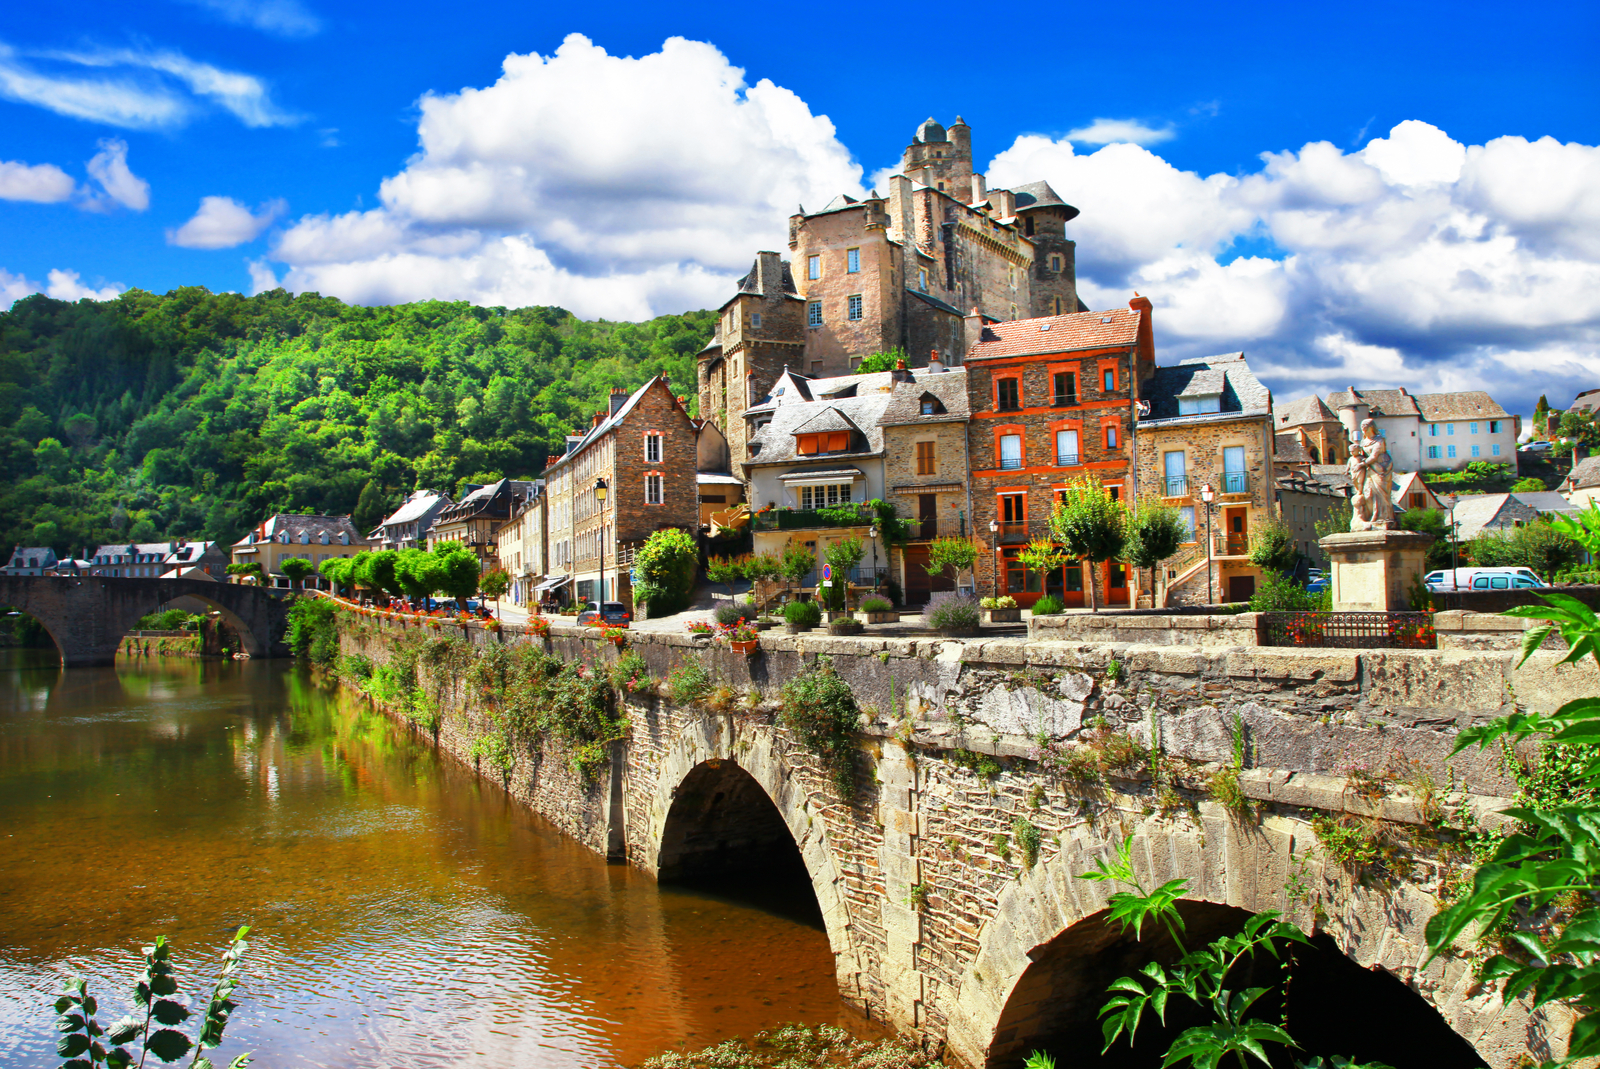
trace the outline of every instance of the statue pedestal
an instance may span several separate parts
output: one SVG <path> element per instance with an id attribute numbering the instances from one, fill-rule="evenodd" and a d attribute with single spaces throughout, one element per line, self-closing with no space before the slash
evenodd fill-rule
<path id="1" fill-rule="evenodd" d="M 1408 590 L 1426 571 L 1426 551 L 1434 539 L 1426 533 L 1395 529 L 1380 529 L 1329 535 L 1318 541 L 1331 560 L 1331 585 L 1333 610 L 1341 612 L 1367 612 L 1404 611 L 1410 609 Z"/>

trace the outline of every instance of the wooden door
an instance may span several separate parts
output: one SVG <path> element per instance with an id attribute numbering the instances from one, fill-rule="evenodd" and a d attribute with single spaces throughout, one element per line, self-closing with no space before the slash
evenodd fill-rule
<path id="1" fill-rule="evenodd" d="M 937 494 L 919 494 L 918 499 L 920 530 L 918 537 L 924 540 L 931 540 L 937 537 Z"/>
<path id="2" fill-rule="evenodd" d="M 1226 510 L 1224 516 L 1227 555 L 1243 555 L 1249 552 L 1248 510 L 1244 508 L 1231 508 Z"/>
<path id="3" fill-rule="evenodd" d="M 1255 576 L 1248 575 L 1229 576 L 1227 601 L 1232 602 L 1238 602 L 1249 601 L 1255 592 L 1256 580 Z"/>

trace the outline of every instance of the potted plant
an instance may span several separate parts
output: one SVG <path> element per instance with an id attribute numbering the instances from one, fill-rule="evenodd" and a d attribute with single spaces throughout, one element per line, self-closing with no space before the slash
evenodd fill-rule
<path id="1" fill-rule="evenodd" d="M 790 601 L 784 608 L 785 631 L 790 634 L 796 634 L 802 631 L 814 629 L 821 621 L 821 610 L 815 601 Z"/>
<path id="2" fill-rule="evenodd" d="M 755 625 L 741 618 L 732 623 L 718 626 L 717 631 L 718 637 L 728 645 L 734 652 L 749 655 L 759 650 L 759 632 Z"/>
<path id="3" fill-rule="evenodd" d="M 988 597 L 981 599 L 980 605 L 983 612 L 984 621 L 990 623 L 1021 622 L 1021 610 L 1012 596 L 1002 596 L 1000 597 Z"/>
<path id="4" fill-rule="evenodd" d="M 704 644 L 699 640 L 704 639 L 708 641 L 713 636 L 715 629 L 711 622 L 704 620 L 690 620 L 686 626 L 686 632 L 699 644 Z"/>
<path id="5" fill-rule="evenodd" d="M 898 622 L 898 614 L 894 611 L 893 604 L 886 598 L 879 596 L 869 596 L 861 601 L 859 605 L 858 619 L 867 624 Z"/>
<path id="6" fill-rule="evenodd" d="M 973 637 L 979 634 L 981 609 L 976 598 L 946 592 L 933 595 L 924 611 L 924 619 L 927 626 L 937 630 L 947 637 Z"/>
<path id="7" fill-rule="evenodd" d="M 857 635 L 863 632 L 865 626 L 862 621 L 852 614 L 832 614 L 836 617 L 830 621 L 828 625 L 829 633 L 833 635 Z"/>
<path id="8" fill-rule="evenodd" d="M 529 618 L 526 628 L 528 633 L 540 638 L 547 638 L 551 629 L 549 619 L 541 615 L 534 615 Z"/>

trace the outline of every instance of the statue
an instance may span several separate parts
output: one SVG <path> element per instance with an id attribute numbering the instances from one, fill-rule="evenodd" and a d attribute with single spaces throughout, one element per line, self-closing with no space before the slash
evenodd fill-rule
<path id="1" fill-rule="evenodd" d="M 1377 434 L 1373 419 L 1364 419 L 1360 425 L 1360 437 L 1351 436 L 1347 471 L 1352 484 L 1351 505 L 1352 509 L 1351 532 L 1395 529 L 1391 489 L 1393 463 L 1388 453 L 1385 440 Z"/>

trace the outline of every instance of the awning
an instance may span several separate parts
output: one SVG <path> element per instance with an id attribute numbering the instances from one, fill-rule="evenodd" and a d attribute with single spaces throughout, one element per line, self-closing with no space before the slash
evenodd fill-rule
<path id="1" fill-rule="evenodd" d="M 545 580 L 534 587 L 531 593 L 536 594 L 555 589 L 570 582 L 570 576 L 561 576 Z"/>
<path id="2" fill-rule="evenodd" d="M 810 470 L 790 471 L 779 476 L 779 480 L 785 482 L 812 481 L 836 481 L 842 479 L 853 479 L 864 478 L 862 471 L 855 467 L 826 470 Z"/>
<path id="3" fill-rule="evenodd" d="M 892 492 L 896 494 L 916 494 L 946 492 L 958 492 L 964 489 L 964 484 L 953 482 L 921 485 L 896 485 L 892 487 Z"/>

